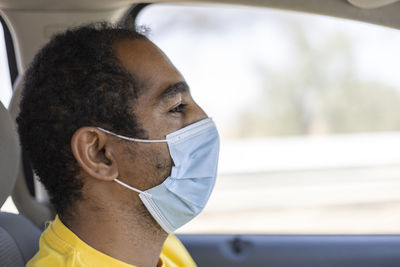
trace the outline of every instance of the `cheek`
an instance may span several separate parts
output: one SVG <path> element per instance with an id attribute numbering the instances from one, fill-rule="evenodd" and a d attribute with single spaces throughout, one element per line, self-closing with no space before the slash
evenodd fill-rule
<path id="1" fill-rule="evenodd" d="M 170 175 L 171 170 L 173 161 L 172 160 L 169 153 L 168 147 L 166 143 L 162 143 L 158 144 L 154 143 L 153 144 L 143 145 L 141 151 L 136 152 L 136 164 L 138 167 L 134 174 L 138 179 L 145 178 L 143 181 L 145 185 L 143 186 L 146 188 L 150 188 L 160 184 Z"/>
<path id="2" fill-rule="evenodd" d="M 170 174 L 173 163 L 172 159 L 170 156 L 167 144 L 163 144 L 163 145 L 158 148 L 158 149 L 154 151 L 153 156 L 154 156 L 152 161 L 153 171 L 155 175 L 159 178 L 158 181 L 160 183 L 164 181 L 166 177 L 168 177 Z"/>

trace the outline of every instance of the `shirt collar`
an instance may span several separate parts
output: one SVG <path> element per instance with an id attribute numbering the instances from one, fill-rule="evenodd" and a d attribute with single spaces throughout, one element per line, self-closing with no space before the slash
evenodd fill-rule
<path id="1" fill-rule="evenodd" d="M 53 223 L 49 226 L 51 231 L 55 233 L 58 237 L 66 243 L 65 245 L 69 245 L 69 246 L 77 251 L 79 255 L 78 256 L 90 266 L 102 266 L 125 267 L 134 267 L 134 266 L 121 261 L 116 259 L 101 252 L 90 246 L 83 241 L 68 228 L 62 222 L 57 215 Z"/>

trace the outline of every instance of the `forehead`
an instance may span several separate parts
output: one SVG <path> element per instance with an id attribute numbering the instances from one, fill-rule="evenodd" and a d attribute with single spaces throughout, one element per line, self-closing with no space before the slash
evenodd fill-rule
<path id="1" fill-rule="evenodd" d="M 146 93 L 156 93 L 170 85 L 184 80 L 182 76 L 163 52 L 155 45 L 150 41 L 146 39 L 141 39 L 131 40 L 125 39 L 127 40 L 119 40 L 113 44 L 113 50 L 116 56 L 121 62 L 125 69 L 131 73 L 137 80 L 140 87 L 148 92 Z"/>

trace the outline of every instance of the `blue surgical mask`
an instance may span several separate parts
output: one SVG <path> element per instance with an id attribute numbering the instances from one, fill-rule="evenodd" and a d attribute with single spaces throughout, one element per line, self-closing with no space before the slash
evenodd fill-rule
<path id="1" fill-rule="evenodd" d="M 210 196 L 216 181 L 219 151 L 219 135 L 215 125 L 211 118 L 207 118 L 188 126 L 167 135 L 165 140 L 151 140 L 131 138 L 119 135 L 100 128 L 98 129 L 122 139 L 137 142 L 167 142 L 170 154 L 174 164 L 172 168 L 170 176 L 161 184 L 147 190 L 143 191 L 136 189 L 117 179 L 115 181 L 125 187 L 139 193 L 139 197 L 150 213 L 159 224 L 167 233 L 171 233 L 191 220 L 199 214 L 204 208 Z"/>

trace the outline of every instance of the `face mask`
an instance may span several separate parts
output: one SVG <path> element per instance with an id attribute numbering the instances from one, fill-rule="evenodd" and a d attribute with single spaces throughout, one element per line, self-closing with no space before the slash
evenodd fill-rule
<path id="1" fill-rule="evenodd" d="M 204 208 L 212 192 L 216 179 L 219 151 L 219 136 L 215 125 L 211 118 L 207 118 L 202 120 L 167 135 L 165 140 L 150 140 L 131 138 L 118 135 L 101 128 L 97 128 L 107 133 L 129 141 L 154 143 L 155 142 L 167 142 L 170 154 L 174 164 L 172 168 L 170 176 L 161 184 L 147 190 L 142 191 L 128 185 L 117 179 L 115 181 L 125 187 L 139 193 L 139 196 L 143 203 L 154 218 L 167 233 L 171 233 L 197 216 Z"/>

